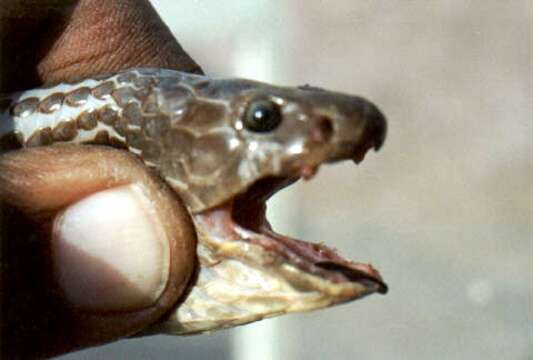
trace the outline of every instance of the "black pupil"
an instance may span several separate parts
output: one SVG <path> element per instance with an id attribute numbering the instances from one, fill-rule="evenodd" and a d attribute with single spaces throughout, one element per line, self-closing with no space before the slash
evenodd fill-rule
<path id="1" fill-rule="evenodd" d="M 244 123 L 245 127 L 250 130 L 256 132 L 266 132 L 271 131 L 279 125 L 281 121 L 281 116 L 279 108 L 276 104 L 270 101 L 258 101 L 251 104 L 248 109 L 245 116 Z"/>

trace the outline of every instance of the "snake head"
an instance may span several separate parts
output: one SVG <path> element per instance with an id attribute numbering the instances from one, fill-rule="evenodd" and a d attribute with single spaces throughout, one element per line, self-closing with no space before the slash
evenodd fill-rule
<path id="1" fill-rule="evenodd" d="M 176 155 L 169 153 L 165 162 L 173 165 L 164 167 L 164 176 L 175 182 L 179 180 L 184 186 L 177 186 L 188 206 L 196 213 L 219 205 L 242 193 L 259 180 L 271 177 L 280 177 L 286 179 L 310 178 L 323 163 L 349 159 L 359 163 L 370 148 L 379 149 L 384 142 L 386 131 L 386 119 L 377 107 L 363 98 L 306 86 L 294 88 L 280 87 L 243 79 L 213 80 L 197 83 L 189 90 L 190 100 L 184 101 L 182 87 L 177 91 L 167 90 L 160 101 L 165 104 L 180 104 L 170 111 L 172 132 L 179 133 L 174 143 L 184 142 L 183 137 L 191 144 L 188 150 Z"/>
<path id="2" fill-rule="evenodd" d="M 302 178 L 311 178 L 321 164 L 345 160 L 361 161 L 370 148 L 378 150 L 384 142 L 386 131 L 386 119 L 376 106 L 362 98 L 307 86 L 288 88 L 247 80 L 205 80 L 192 78 L 187 84 L 188 99 L 184 100 L 183 79 L 173 87 L 167 84 L 159 100 L 164 110 L 167 106 L 171 125 L 164 136 L 173 135 L 175 139 L 187 139 L 189 151 L 167 152 L 158 160 L 168 165 L 158 167 L 162 174 L 181 196 L 191 212 L 198 234 L 199 271 L 187 295 L 169 318 L 157 325 L 152 331 L 183 334 L 201 332 L 240 324 L 290 312 L 316 309 L 356 299 L 375 292 L 385 293 L 388 289 L 378 272 L 370 265 L 352 262 L 326 246 L 290 238 L 274 232 L 266 217 L 266 200 L 276 192 Z"/>

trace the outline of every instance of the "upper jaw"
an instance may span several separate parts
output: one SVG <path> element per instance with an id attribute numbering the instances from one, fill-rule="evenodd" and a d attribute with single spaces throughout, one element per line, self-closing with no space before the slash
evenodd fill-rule
<path id="1" fill-rule="evenodd" d="M 349 117 L 340 117 L 336 122 L 337 126 L 336 136 L 332 138 L 332 149 L 329 161 L 334 160 L 352 159 L 357 165 L 361 162 L 368 151 L 373 148 L 376 151 L 380 150 L 385 140 L 387 132 L 387 124 L 385 116 L 376 106 L 366 101 L 360 112 L 359 116 Z"/>
<path id="2" fill-rule="evenodd" d="M 385 140 L 387 132 L 387 121 L 382 112 L 373 104 L 361 98 L 353 98 L 357 100 L 350 101 L 342 107 L 338 105 L 331 108 L 326 107 L 315 109 L 309 120 L 304 149 L 297 157 L 289 153 L 286 157 L 286 168 L 302 170 L 300 175 L 306 179 L 305 173 L 313 173 L 310 169 L 316 170 L 321 164 L 335 162 L 343 160 L 352 160 L 357 164 L 361 163 L 369 149 L 380 150 Z"/>

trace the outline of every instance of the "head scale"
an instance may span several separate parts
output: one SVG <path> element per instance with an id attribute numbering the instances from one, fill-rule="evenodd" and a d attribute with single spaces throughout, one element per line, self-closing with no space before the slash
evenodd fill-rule
<path id="1" fill-rule="evenodd" d="M 253 81 L 239 79 L 213 80 L 191 75 L 176 79 L 168 78 L 155 95 L 163 116 L 167 117 L 168 125 L 159 131 L 152 131 L 151 137 L 154 143 L 164 146 L 154 157 L 147 159 L 162 168 L 162 174 L 179 193 L 192 211 L 197 212 L 220 205 L 245 190 L 257 180 L 270 176 L 299 177 L 303 170 L 317 166 L 321 163 L 354 156 L 357 151 L 365 151 L 370 147 L 379 148 L 385 135 L 385 122 L 383 116 L 375 106 L 361 98 L 307 86 L 297 88 L 279 87 Z"/>

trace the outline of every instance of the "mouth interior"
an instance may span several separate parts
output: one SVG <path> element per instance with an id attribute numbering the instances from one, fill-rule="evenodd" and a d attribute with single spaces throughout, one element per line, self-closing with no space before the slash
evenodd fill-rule
<path id="1" fill-rule="evenodd" d="M 267 177 L 256 182 L 244 193 L 238 196 L 233 200 L 231 208 L 231 218 L 239 226 L 258 235 L 249 238 L 249 240 L 277 253 L 302 270 L 308 273 L 319 276 L 335 283 L 358 282 L 368 288 L 383 294 L 387 292 L 387 286 L 383 281 L 379 273 L 371 265 L 353 262 L 341 256 L 334 250 L 326 246 L 295 239 L 274 232 L 266 217 L 266 200 L 283 188 L 288 186 L 297 181 L 300 177 Z"/>

